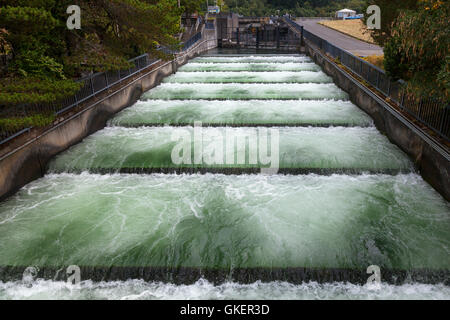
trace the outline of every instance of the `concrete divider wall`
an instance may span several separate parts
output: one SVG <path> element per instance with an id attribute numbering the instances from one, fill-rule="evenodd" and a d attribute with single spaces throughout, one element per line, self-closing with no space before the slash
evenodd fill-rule
<path id="1" fill-rule="evenodd" d="M 57 154 L 80 142 L 87 136 L 105 127 L 107 120 L 123 109 L 135 103 L 143 93 L 160 84 L 163 78 L 175 72 L 190 59 L 205 51 L 217 47 L 217 40 L 215 30 L 205 30 L 202 39 L 184 54 L 142 75 L 117 91 L 86 108 L 55 126 L 51 128 L 0 158 L 0 201 L 11 195 L 26 184 L 44 175 L 46 171 L 48 162 Z"/>
<path id="2" fill-rule="evenodd" d="M 424 179 L 432 186 L 448 201 L 450 201 L 450 156 L 447 150 L 442 148 L 434 142 L 423 132 L 412 124 L 396 110 L 340 68 L 330 59 L 307 42 L 305 48 L 307 53 L 316 63 L 322 67 L 325 73 L 332 77 L 337 85 L 349 94 L 352 101 L 354 103 L 372 117 L 377 128 L 379 130 L 388 137 L 390 141 L 399 147 L 412 158 L 417 168 Z"/>

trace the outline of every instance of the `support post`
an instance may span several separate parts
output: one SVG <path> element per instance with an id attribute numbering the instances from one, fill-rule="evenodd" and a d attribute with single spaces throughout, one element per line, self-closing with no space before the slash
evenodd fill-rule
<path id="1" fill-rule="evenodd" d="M 402 91 L 401 101 L 400 105 L 402 109 L 404 109 L 405 95 L 405 90 L 401 89 Z"/>
<path id="2" fill-rule="evenodd" d="M 421 116 L 423 104 L 423 98 L 421 98 L 419 103 L 418 112 L 417 114 L 419 119 L 423 118 Z"/>
<path id="3" fill-rule="evenodd" d="M 280 47 L 280 30 L 279 26 L 277 26 L 276 31 L 276 37 L 277 49 L 281 48 Z"/>
<path id="4" fill-rule="evenodd" d="M 304 46 L 304 27 L 302 26 L 300 26 L 301 30 L 301 46 Z"/>
<path id="5" fill-rule="evenodd" d="M 240 32 L 239 34 L 240 31 L 239 26 L 236 30 L 237 38 L 237 44 L 239 47 L 240 43 Z"/>
<path id="6" fill-rule="evenodd" d="M 260 32 L 259 28 L 256 28 L 256 48 L 260 48 L 259 47 L 260 38 L 259 40 Z"/>
<path id="7" fill-rule="evenodd" d="M 90 82 L 92 93 L 93 94 L 95 94 L 94 85 L 93 84 L 92 75 L 90 78 Z"/>
<path id="8" fill-rule="evenodd" d="M 448 104 L 443 110 L 441 119 L 439 128 L 439 132 L 442 136 L 443 135 L 444 123 L 444 118 L 445 120 L 447 113 L 448 115 L 449 111 L 450 108 Z"/>

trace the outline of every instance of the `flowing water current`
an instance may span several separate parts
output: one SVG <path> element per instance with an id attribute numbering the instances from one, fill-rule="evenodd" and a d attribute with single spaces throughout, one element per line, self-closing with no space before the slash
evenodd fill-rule
<path id="1" fill-rule="evenodd" d="M 135 105 L 121 112 L 108 122 L 108 126 L 58 156 L 50 163 L 48 175 L 25 186 L 16 194 L 0 204 L 0 299 L 450 299 L 450 204 L 421 178 L 410 159 L 374 127 L 371 118 L 349 100 L 348 94 L 337 87 L 309 57 L 301 55 L 215 54 L 195 58 L 157 87 L 145 93 Z M 65 284 L 62 270 L 71 265 L 80 266 L 82 282 L 75 286 Z M 366 268 L 376 264 L 382 271 L 382 285 L 366 285 Z M 37 270 L 37 277 L 27 282 L 21 280 L 24 269 L 31 266 Z M 278 174 L 264 174 L 257 170 L 277 168 Z"/>

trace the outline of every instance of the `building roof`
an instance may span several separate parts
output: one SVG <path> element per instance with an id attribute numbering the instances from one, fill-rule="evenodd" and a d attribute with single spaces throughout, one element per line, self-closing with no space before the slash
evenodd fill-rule
<path id="1" fill-rule="evenodd" d="M 343 9 L 336 12 L 344 12 L 342 13 L 346 12 L 351 13 L 356 13 L 356 11 L 349 9 Z"/>

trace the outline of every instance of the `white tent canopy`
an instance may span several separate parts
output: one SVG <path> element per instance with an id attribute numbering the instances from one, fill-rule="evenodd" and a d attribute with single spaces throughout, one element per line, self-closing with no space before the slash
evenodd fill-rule
<path id="1" fill-rule="evenodd" d="M 356 11 L 348 9 L 343 9 L 336 12 L 336 17 L 338 18 L 342 18 L 354 16 L 356 15 Z"/>
<path id="2" fill-rule="evenodd" d="M 339 12 L 345 13 L 343 12 L 350 13 L 355 13 L 356 15 L 356 11 L 349 9 L 343 9 L 336 12 L 340 13 Z"/>

